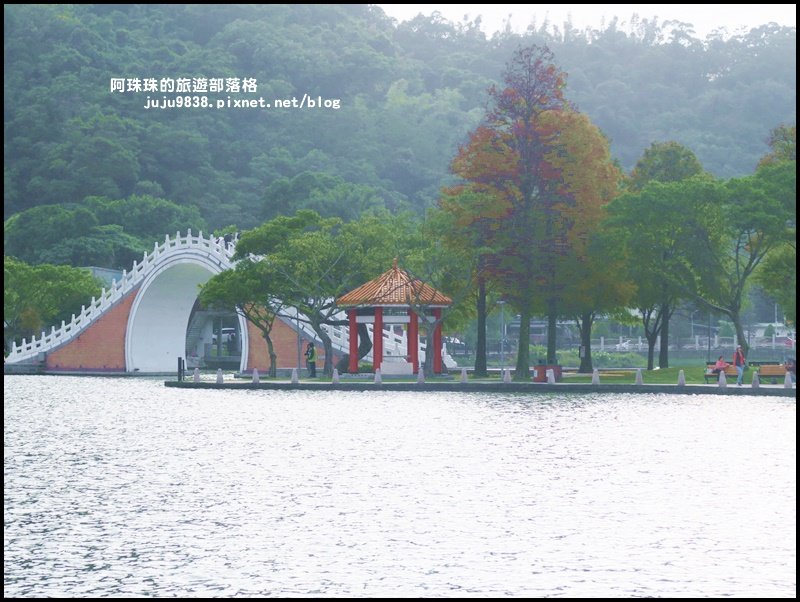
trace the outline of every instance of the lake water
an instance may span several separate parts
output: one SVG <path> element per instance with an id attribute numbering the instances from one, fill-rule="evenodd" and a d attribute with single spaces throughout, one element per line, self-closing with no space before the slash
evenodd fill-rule
<path id="1" fill-rule="evenodd" d="M 164 388 L 162 381 L 145 379 L 5 376 L 4 381 L 4 595 L 8 597 L 165 596 L 626 597 L 761 596 L 796 596 L 796 399 L 789 398 L 658 395 L 514 395 L 181 390 Z"/>

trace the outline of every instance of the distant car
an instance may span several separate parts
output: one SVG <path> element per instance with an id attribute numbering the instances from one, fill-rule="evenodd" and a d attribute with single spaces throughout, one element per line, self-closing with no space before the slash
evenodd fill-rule
<path id="1" fill-rule="evenodd" d="M 629 351 L 631 348 L 631 342 L 629 341 L 623 341 L 622 343 L 618 343 L 614 346 L 614 350 L 617 351 Z"/>
<path id="2" fill-rule="evenodd" d="M 222 328 L 222 342 L 227 343 L 235 339 L 236 335 L 236 328 Z M 212 337 L 212 343 L 216 345 L 217 339 L 217 335 L 215 332 Z"/>
<path id="3" fill-rule="evenodd" d="M 444 337 L 443 340 L 446 346 L 448 352 L 452 355 L 468 355 L 468 349 L 466 343 L 462 341 L 455 337 Z"/>

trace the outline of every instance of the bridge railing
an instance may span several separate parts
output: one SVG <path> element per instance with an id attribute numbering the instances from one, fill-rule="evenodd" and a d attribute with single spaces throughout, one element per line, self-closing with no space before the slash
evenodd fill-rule
<path id="1" fill-rule="evenodd" d="M 384 325 L 383 332 L 384 352 L 385 356 L 406 356 L 408 347 L 406 330 L 399 334 L 389 325 Z M 333 348 L 340 353 L 349 353 L 349 326 L 331 325 L 326 324 L 322 326 L 331 340 Z M 318 340 L 318 336 L 306 321 L 297 320 L 297 310 L 292 307 L 286 307 L 281 311 L 280 316 L 297 331 L 298 325 L 302 335 L 312 340 Z M 347 313 L 343 311 L 333 315 L 333 319 L 346 321 Z M 420 361 L 424 361 L 426 344 L 421 341 L 420 346 Z M 374 339 L 374 324 L 366 324 L 369 336 Z M 364 360 L 369 362 L 373 361 L 372 350 L 365 355 Z"/>
<path id="2" fill-rule="evenodd" d="M 318 341 L 318 335 L 305 320 L 297 318 L 297 310 L 292 307 L 284 307 L 278 315 L 295 330 L 299 328 L 302 335 L 308 339 Z M 345 326 L 324 324 L 323 328 L 331 340 L 332 346 L 338 353 L 349 353 L 349 327 Z M 384 347 L 385 355 L 406 355 L 407 347 L 405 332 L 401 336 L 385 326 L 383 331 Z M 346 321 L 347 317 L 346 312 L 342 311 L 332 315 L 332 319 Z M 373 324 L 366 324 L 370 337 L 373 337 Z M 372 353 L 371 351 L 363 358 L 368 361 L 372 361 Z"/>

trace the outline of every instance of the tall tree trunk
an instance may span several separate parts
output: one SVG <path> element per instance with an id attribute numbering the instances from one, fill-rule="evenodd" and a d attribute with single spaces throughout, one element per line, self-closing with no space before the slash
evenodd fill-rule
<path id="1" fill-rule="evenodd" d="M 277 375 L 277 355 L 274 349 L 274 345 L 269 334 L 263 333 L 264 338 L 267 345 L 270 361 L 268 373 L 270 377 L 275 378 Z"/>
<path id="2" fill-rule="evenodd" d="M 672 311 L 672 307 L 668 304 L 663 304 L 661 308 L 660 348 L 659 353 L 659 368 L 664 369 L 669 367 L 669 323 Z"/>
<path id="3" fill-rule="evenodd" d="M 333 358 L 332 341 L 320 324 L 316 323 L 312 324 L 315 332 L 322 342 L 325 355 L 323 374 L 331 377 L 333 369 Z"/>
<path id="4" fill-rule="evenodd" d="M 358 343 L 358 356 L 359 360 L 363 358 L 371 351 L 373 346 L 366 323 L 357 323 Z"/>
<path id="5" fill-rule="evenodd" d="M 372 343 L 366 323 L 357 323 L 358 349 L 358 359 L 361 360 L 372 350 Z M 337 364 L 337 368 L 340 373 L 346 373 L 349 369 L 349 352 L 341 358 Z"/>
<path id="6" fill-rule="evenodd" d="M 657 331 L 651 335 L 645 335 L 648 345 L 648 351 L 647 370 L 654 370 L 654 363 L 655 345 L 657 341 L 658 336 Z"/>
<path id="7" fill-rule="evenodd" d="M 547 362 L 549 365 L 553 365 L 557 364 L 556 342 L 557 336 L 557 316 L 554 302 L 548 302 L 548 313 L 547 317 L 548 321 L 547 330 Z"/>
<path id="8" fill-rule="evenodd" d="M 478 276 L 477 320 L 477 334 L 476 353 L 474 371 L 474 375 L 480 377 L 487 377 L 487 371 L 486 327 L 486 292 L 485 281 L 482 276 Z"/>
<path id="9" fill-rule="evenodd" d="M 531 314 L 529 308 L 523 308 L 520 314 L 520 326 L 518 352 L 514 378 L 515 381 L 527 381 L 530 377 L 530 318 Z"/>
<path id="10" fill-rule="evenodd" d="M 744 331 L 740 313 L 731 311 L 729 314 L 733 323 L 737 338 L 737 344 L 741 346 L 746 358 L 749 356 L 749 345 Z"/>
<path id="11" fill-rule="evenodd" d="M 649 306 L 650 307 L 640 308 L 642 315 L 642 322 L 644 329 L 645 337 L 648 343 L 648 357 L 647 370 L 654 370 L 654 349 L 660 331 L 662 315 L 659 310 L 659 307 Z"/>
<path id="12" fill-rule="evenodd" d="M 664 369 L 669 367 L 669 353 L 668 349 L 669 345 L 669 321 L 665 320 L 661 329 L 661 333 L 659 355 L 659 368 Z"/>
<path id="13" fill-rule="evenodd" d="M 593 323 L 594 313 L 589 312 L 581 315 L 578 325 L 580 334 L 581 343 L 581 348 L 583 351 L 583 355 L 580 359 L 579 373 L 591 373 L 593 369 L 591 354 L 591 332 Z"/>
<path id="14" fill-rule="evenodd" d="M 435 330 L 435 325 L 426 321 L 423 322 L 429 326 L 421 328 L 425 334 L 426 345 L 425 352 L 425 359 L 422 367 L 425 377 L 434 375 L 433 368 L 433 360 L 434 356 L 433 347 L 433 334 Z"/>

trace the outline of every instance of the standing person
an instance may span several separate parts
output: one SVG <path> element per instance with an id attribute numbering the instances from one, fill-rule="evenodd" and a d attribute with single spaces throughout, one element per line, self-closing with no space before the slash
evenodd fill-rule
<path id="1" fill-rule="evenodd" d="M 785 365 L 787 371 L 791 376 L 792 383 L 796 382 L 796 362 L 795 358 L 790 358 L 786 360 Z"/>
<path id="2" fill-rule="evenodd" d="M 306 349 L 305 354 L 306 359 L 307 367 L 309 371 L 309 377 L 316 377 L 316 351 L 313 342 L 309 342 Z"/>
<path id="3" fill-rule="evenodd" d="M 737 371 L 737 385 L 741 387 L 743 380 L 743 376 L 746 364 L 746 361 L 741 345 L 738 345 L 734 354 L 733 359 L 733 364 Z"/>

